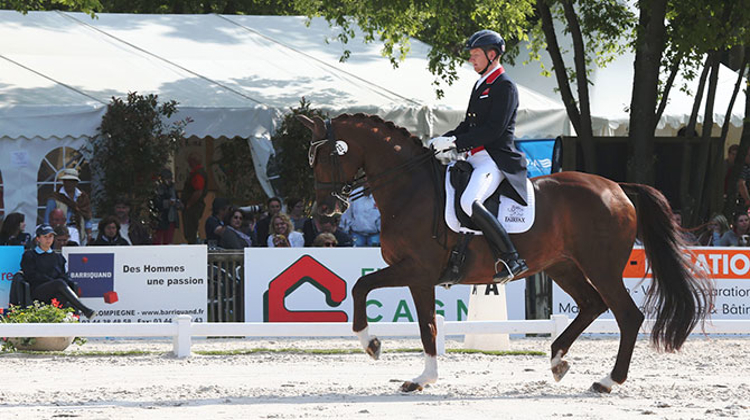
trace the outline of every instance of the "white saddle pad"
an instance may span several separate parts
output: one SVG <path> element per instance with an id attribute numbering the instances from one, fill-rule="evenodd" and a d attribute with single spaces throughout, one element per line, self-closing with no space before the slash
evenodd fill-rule
<path id="1" fill-rule="evenodd" d="M 527 206 L 522 206 L 514 200 L 505 196 L 501 196 L 498 214 L 499 221 L 508 233 L 523 233 L 530 229 L 534 222 L 535 216 L 535 195 L 533 186 L 530 180 L 527 179 Z M 477 231 L 461 226 L 455 212 L 455 190 L 450 182 L 450 168 L 452 164 L 447 167 L 446 172 L 445 188 L 446 192 L 445 215 L 445 219 L 446 223 L 451 230 L 457 233 L 471 233 L 477 235 L 481 235 L 482 231 Z"/>

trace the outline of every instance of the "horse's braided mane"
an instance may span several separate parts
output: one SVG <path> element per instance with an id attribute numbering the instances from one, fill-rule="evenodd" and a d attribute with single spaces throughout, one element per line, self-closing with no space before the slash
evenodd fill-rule
<path id="1" fill-rule="evenodd" d="M 375 123 L 384 125 L 389 128 L 401 134 L 405 137 L 410 139 L 414 142 L 420 147 L 424 147 L 422 140 L 418 137 L 412 134 L 405 128 L 399 126 L 390 121 L 383 120 L 380 116 L 361 113 L 354 114 L 342 114 L 335 118 L 344 120 L 349 119 L 368 119 Z"/>

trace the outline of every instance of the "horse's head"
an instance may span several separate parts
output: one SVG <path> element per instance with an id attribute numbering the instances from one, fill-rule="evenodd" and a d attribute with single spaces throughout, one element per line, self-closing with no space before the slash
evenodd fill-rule
<path id="1" fill-rule="evenodd" d="M 312 132 L 312 136 L 309 151 L 309 162 L 314 171 L 317 207 L 320 214 L 329 215 L 343 211 L 348 204 L 346 198 L 351 191 L 351 184 L 354 180 L 359 169 L 363 166 L 364 160 L 363 149 L 347 136 L 344 129 L 331 120 L 326 121 L 316 116 L 311 119 L 303 115 L 297 115 L 298 120 Z"/>

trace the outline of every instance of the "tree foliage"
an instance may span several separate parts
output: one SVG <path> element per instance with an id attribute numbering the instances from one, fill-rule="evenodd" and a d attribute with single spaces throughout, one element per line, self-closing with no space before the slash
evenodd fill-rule
<path id="1" fill-rule="evenodd" d="M 100 11 L 102 6 L 99 0 L 0 0 L 0 9 L 9 10 L 16 10 L 25 14 L 30 11 L 49 10 L 57 10 L 83 12 L 93 15 L 94 11 Z"/>
<path id="2" fill-rule="evenodd" d="M 144 96 L 131 91 L 126 100 L 113 97 L 102 120 L 98 136 L 91 139 L 90 144 L 92 171 L 98 179 L 99 190 L 94 194 L 94 203 L 99 216 L 112 212 L 114 201 L 118 196 L 126 196 L 130 201 L 132 211 L 143 220 L 148 220 L 148 201 L 154 193 L 154 182 L 178 147 L 185 144 L 184 129 L 190 118 L 168 124 L 164 121 L 177 112 L 177 103 L 173 101 L 159 103 L 157 95 L 152 94 Z"/>
<path id="3" fill-rule="evenodd" d="M 290 113 L 285 116 L 282 122 L 272 137 L 273 146 L 276 152 L 276 164 L 278 165 L 281 184 L 279 194 L 285 197 L 298 197 L 304 200 L 307 209 L 314 200 L 314 178 L 308 162 L 308 154 L 310 142 L 310 131 L 299 122 L 295 116 L 300 114 L 310 117 L 318 116 L 324 119 L 329 118 L 321 111 L 311 107 L 311 103 L 302 98 L 299 107 L 290 109 Z"/>
<path id="4" fill-rule="evenodd" d="M 258 181 L 249 144 L 246 138 L 236 137 L 219 144 L 219 157 L 210 163 L 219 169 L 217 175 L 222 196 L 227 198 L 235 204 L 240 205 L 265 201 L 266 195 Z"/>

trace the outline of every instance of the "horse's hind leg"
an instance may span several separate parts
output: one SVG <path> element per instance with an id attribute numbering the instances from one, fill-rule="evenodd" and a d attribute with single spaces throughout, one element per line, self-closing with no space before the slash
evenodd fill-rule
<path id="1" fill-rule="evenodd" d="M 622 272 L 615 272 L 617 267 L 621 267 L 625 265 L 612 264 L 598 272 L 592 270 L 588 277 L 601 296 L 606 305 L 610 308 L 614 315 L 620 331 L 620 342 L 616 362 L 612 372 L 601 380 L 592 384 L 591 390 L 598 392 L 610 392 L 614 384 L 621 384 L 626 380 L 632 355 L 639 330 L 644 318 L 643 314 L 634 302 L 625 287 L 622 278 Z M 604 259 L 600 259 L 604 263 L 611 263 Z"/>
<path id="2" fill-rule="evenodd" d="M 551 347 L 551 369 L 555 380 L 559 382 L 569 369 L 569 363 L 562 359 L 567 353 L 572 344 L 585 329 L 602 313 L 608 308 L 599 294 L 588 282 L 585 275 L 581 271 L 572 261 L 568 262 L 549 267 L 545 270 L 563 290 L 571 296 L 577 304 L 579 311 L 573 322 L 556 338 Z"/>
<path id="3" fill-rule="evenodd" d="M 422 390 L 425 385 L 436 382 L 438 378 L 436 346 L 436 340 L 437 328 L 435 320 L 435 293 L 434 286 L 428 285 L 423 286 L 416 286 L 410 287 L 411 293 L 416 309 L 425 359 L 425 365 L 424 370 L 421 375 L 410 381 L 405 381 L 402 385 L 401 392 L 410 392 Z"/>

